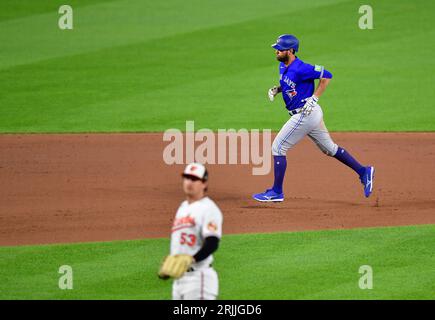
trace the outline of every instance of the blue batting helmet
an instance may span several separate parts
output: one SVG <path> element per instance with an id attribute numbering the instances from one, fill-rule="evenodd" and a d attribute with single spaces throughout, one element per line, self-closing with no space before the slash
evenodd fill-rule
<path id="1" fill-rule="evenodd" d="M 287 34 L 286 34 L 279 36 L 275 44 L 272 44 L 272 48 L 282 51 L 285 50 L 294 49 L 296 53 L 297 52 L 299 47 L 299 41 L 295 36 Z"/>

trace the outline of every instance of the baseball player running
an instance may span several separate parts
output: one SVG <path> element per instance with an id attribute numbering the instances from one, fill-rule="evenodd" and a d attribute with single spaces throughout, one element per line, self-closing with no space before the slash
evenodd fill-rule
<path id="1" fill-rule="evenodd" d="M 271 46 L 276 50 L 276 58 L 279 62 L 280 84 L 268 90 L 269 99 L 273 101 L 275 96 L 281 92 L 287 109 L 291 117 L 284 125 L 273 141 L 272 152 L 274 159 L 274 186 L 262 193 L 254 194 L 253 199 L 262 202 L 279 202 L 284 200 L 283 183 L 287 164 L 286 159 L 286 153 L 290 149 L 304 137 L 308 135 L 325 154 L 333 157 L 349 167 L 357 173 L 364 188 L 365 197 L 369 197 L 373 190 L 374 166 L 363 166 L 343 148 L 333 142 L 323 120 L 323 113 L 318 101 L 332 78 L 332 74 L 322 66 L 305 63 L 295 55 L 299 47 L 299 40 L 293 35 L 284 34 L 278 37 L 277 42 Z M 316 90 L 314 79 L 320 79 Z"/>
<path id="2" fill-rule="evenodd" d="M 202 164 L 192 163 L 187 165 L 182 175 L 183 179 L 183 189 L 187 199 L 179 206 L 172 228 L 170 255 L 165 258 L 159 271 L 159 277 L 163 279 L 174 278 L 172 296 L 174 300 L 213 300 L 217 298 L 218 292 L 218 276 L 212 266 L 213 258 L 212 253 L 216 251 L 222 234 L 222 227 L 223 219 L 221 211 L 213 201 L 205 195 L 207 190 L 208 172 Z"/>

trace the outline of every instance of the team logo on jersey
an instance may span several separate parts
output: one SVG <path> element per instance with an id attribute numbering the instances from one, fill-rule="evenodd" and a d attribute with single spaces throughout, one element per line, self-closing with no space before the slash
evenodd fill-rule
<path id="1" fill-rule="evenodd" d="M 212 232 L 216 232 L 218 228 L 217 227 L 216 223 L 212 222 L 209 222 L 207 226 L 207 229 Z"/>
<path id="2" fill-rule="evenodd" d="M 290 89 L 292 90 L 287 90 L 286 93 L 289 97 L 291 99 L 295 96 L 297 95 L 297 91 L 294 89 Z"/>
<path id="3" fill-rule="evenodd" d="M 181 229 L 186 228 L 194 227 L 196 224 L 194 218 L 193 218 L 189 215 L 181 218 L 175 219 L 172 227 L 172 231 L 176 231 Z"/>
<path id="4" fill-rule="evenodd" d="M 297 94 L 297 92 L 295 86 L 296 88 L 296 84 L 295 83 L 291 83 L 293 84 L 291 85 L 289 90 L 285 90 L 287 91 L 285 92 L 290 99 L 291 101 Z"/>
<path id="5" fill-rule="evenodd" d="M 283 81 L 288 85 L 289 89 L 284 91 L 286 92 L 285 93 L 291 101 L 297 94 L 296 87 L 296 83 L 292 81 L 289 77 L 285 76 Z"/>

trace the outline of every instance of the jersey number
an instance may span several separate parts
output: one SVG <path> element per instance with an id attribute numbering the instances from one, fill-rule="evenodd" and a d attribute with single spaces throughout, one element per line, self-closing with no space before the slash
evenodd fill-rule
<path id="1" fill-rule="evenodd" d="M 188 234 L 183 232 L 182 234 L 181 232 L 180 244 L 187 244 L 189 246 L 194 246 L 196 242 L 196 236 L 193 234 Z"/>

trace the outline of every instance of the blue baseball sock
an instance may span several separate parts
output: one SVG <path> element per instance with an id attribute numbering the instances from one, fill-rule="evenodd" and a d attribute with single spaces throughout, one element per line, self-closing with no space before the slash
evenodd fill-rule
<path id="1" fill-rule="evenodd" d="M 283 192 L 282 188 L 287 164 L 286 160 L 286 156 L 274 156 L 274 180 L 273 191 L 277 193 L 281 193 Z"/>
<path id="2" fill-rule="evenodd" d="M 364 173 L 365 167 L 363 166 L 355 159 L 344 149 L 340 147 L 338 147 L 337 153 L 333 156 L 337 159 L 344 164 L 351 168 L 359 175 L 363 174 Z"/>

